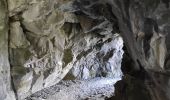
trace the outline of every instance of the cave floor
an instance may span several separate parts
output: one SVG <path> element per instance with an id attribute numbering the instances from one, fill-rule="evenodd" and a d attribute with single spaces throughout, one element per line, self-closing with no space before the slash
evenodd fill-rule
<path id="1" fill-rule="evenodd" d="M 42 90 L 35 93 L 25 99 L 26 100 L 103 100 L 107 97 L 109 97 L 113 96 L 114 92 L 114 85 L 117 81 L 121 79 L 113 78 L 93 78 L 95 79 L 82 80 L 66 81 L 62 81 L 59 83 L 55 85 Z"/>

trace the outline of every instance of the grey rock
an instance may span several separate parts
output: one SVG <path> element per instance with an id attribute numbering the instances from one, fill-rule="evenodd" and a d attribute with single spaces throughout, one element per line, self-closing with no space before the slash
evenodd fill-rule
<path id="1" fill-rule="evenodd" d="M 129 55 L 129 59 L 132 59 L 130 63 L 134 72 L 138 73 L 143 73 L 143 78 L 145 74 L 149 79 L 145 77 L 144 82 L 149 80 L 150 81 L 154 83 L 152 84 L 156 84 L 154 89 L 150 86 L 145 86 L 149 89 L 151 89 L 150 94 L 152 94 L 151 96 L 153 100 L 164 100 L 169 99 L 169 95 L 167 95 L 169 86 L 169 82 L 168 81 L 163 84 L 160 83 L 165 79 L 165 80 L 169 80 L 168 60 L 169 58 L 169 33 L 170 31 L 168 30 L 169 24 L 169 0 L 166 1 L 162 0 L 151 0 L 147 1 L 131 0 L 128 1 L 124 0 L 104 0 L 106 1 L 100 0 L 86 0 L 86 4 L 84 0 L 76 0 L 75 6 L 79 9 L 76 13 L 85 16 L 87 16 L 92 19 L 96 22 L 103 22 L 107 21 L 111 22 L 111 23 L 114 28 L 114 24 L 118 26 L 119 28 L 120 34 L 122 37 L 124 41 L 128 55 Z M 92 29 L 93 26 L 92 25 L 88 25 L 86 26 L 92 26 L 85 29 Z M 160 77 L 165 77 L 161 79 L 162 78 L 155 77 L 155 73 L 156 74 Z M 126 65 L 122 67 L 127 67 L 130 65 Z M 134 77 L 138 77 L 135 73 Z M 106 14 L 107 10 L 108 11 L 110 12 Z M 93 23 L 94 27 L 96 27 L 95 23 L 94 25 Z M 132 74 L 133 72 L 128 72 Z"/>
<path id="2" fill-rule="evenodd" d="M 80 91 L 75 89 L 76 90 L 71 91 L 72 88 L 63 90 L 64 92 L 55 92 L 61 89 L 47 89 L 54 86 L 64 80 L 63 84 L 69 80 L 91 80 L 97 77 L 113 78 L 115 80 L 114 84 L 123 77 L 123 81 L 128 84 L 131 83 L 125 79 L 127 75 L 136 79 L 137 85 L 141 85 L 142 90 L 146 88 L 149 93 L 152 100 L 166 100 L 170 99 L 169 95 L 170 91 L 169 75 L 170 55 L 170 13 L 169 0 L 100 0 L 1 0 L 0 3 L 0 70 L 0 99 L 5 100 L 15 100 L 15 98 L 21 100 L 33 95 L 38 96 L 37 92 L 44 95 L 43 92 L 49 92 L 54 95 L 50 99 L 54 99 L 61 94 L 63 96 L 67 96 L 68 92 L 73 92 L 75 97 L 74 91 Z M 83 94 L 83 98 L 91 96 L 90 91 L 87 95 Z M 154 87 L 147 85 L 149 81 Z M 131 89 L 131 85 L 125 89 Z M 124 72 L 125 76 L 123 76 L 122 69 Z M 79 86 L 76 82 L 75 87 Z M 125 44 L 124 51 L 122 50 L 124 45 Z M 135 81 L 133 86 L 136 86 Z M 97 98 L 96 96 L 90 99 Z M 61 84 L 62 89 L 64 88 Z"/>
<path id="3" fill-rule="evenodd" d="M 25 100 L 59 100 L 69 100 L 67 99 L 74 100 L 88 99 L 93 100 L 104 100 L 105 97 L 111 97 L 109 96 L 113 95 L 114 90 L 113 86 L 116 81 L 120 79 L 106 78 L 92 78 L 94 79 L 83 80 L 65 81 L 61 81 L 60 83 L 48 88 L 42 90 L 37 92 L 29 97 L 28 96 Z"/>
<path id="4" fill-rule="evenodd" d="M 7 2 L 5 0 L 1 0 L 0 3 L 0 16 L 1 14 L 0 19 L 0 100 L 15 100 L 15 95 L 12 89 L 11 84 L 11 78 L 10 67 L 8 55 L 9 55 L 8 50 L 8 27 L 9 29 L 8 22 L 8 16 L 6 12 L 7 12 Z"/>
<path id="5" fill-rule="evenodd" d="M 10 37 L 10 62 L 12 69 L 12 76 L 14 79 L 14 85 L 17 93 L 18 99 L 23 99 L 28 96 L 36 92 L 48 87 L 52 86 L 56 84 L 62 80 L 78 79 L 82 80 L 85 79 L 89 79 L 97 77 L 106 77 L 121 78 L 123 75 L 121 71 L 121 63 L 123 52 L 123 40 L 116 32 L 112 32 L 112 25 L 109 21 L 99 22 L 94 22 L 94 25 L 88 25 L 89 21 L 90 23 L 92 18 L 77 16 L 74 12 L 78 10 L 75 10 L 74 1 L 65 1 L 33 0 L 29 2 L 25 1 L 21 1 L 15 2 L 9 0 L 9 8 L 10 18 L 14 21 L 10 23 Z M 95 32 L 96 30 L 100 30 L 99 32 Z"/>

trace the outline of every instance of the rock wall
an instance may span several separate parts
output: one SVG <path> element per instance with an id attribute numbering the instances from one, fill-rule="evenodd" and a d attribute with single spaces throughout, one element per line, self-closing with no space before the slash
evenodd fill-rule
<path id="1" fill-rule="evenodd" d="M 56 84 L 62 80 L 73 80 L 77 79 L 81 80 L 94 78 L 99 77 L 111 77 L 120 80 L 123 74 L 121 70 L 121 63 L 123 55 L 123 41 L 119 34 L 113 31 L 112 23 L 108 21 L 96 21 L 92 18 L 81 14 L 76 14 L 75 1 L 50 0 L 23 0 L 18 0 L 17 2 L 12 0 L 8 0 L 9 18 L 9 25 L 10 29 L 9 38 L 9 50 L 10 56 L 11 72 L 15 89 L 18 99 L 23 99 L 28 96 L 36 92 L 48 87 L 52 86 Z"/>
<path id="2" fill-rule="evenodd" d="M 79 15 L 84 15 L 88 16 L 97 22 L 104 23 L 109 22 L 105 25 L 109 25 L 110 22 L 114 30 L 119 30 L 121 35 L 123 38 L 126 47 L 125 48 L 126 55 L 123 63 L 127 63 L 122 66 L 122 70 L 126 69 L 126 74 L 130 75 L 130 78 L 133 77 L 140 80 L 145 88 L 149 91 L 152 99 L 155 100 L 164 100 L 169 99 L 169 75 L 169 32 L 170 34 L 169 27 L 169 0 L 142 0 L 144 1 L 136 0 L 104 0 L 106 1 L 100 0 L 77 0 L 75 3 L 75 8 L 78 10 L 75 12 Z M 94 27 L 89 29 L 91 30 L 100 29 L 101 27 Z M 130 85 L 128 81 L 125 83 Z M 152 83 L 152 86 L 148 85 Z"/>
<path id="3" fill-rule="evenodd" d="M 121 31 L 121 34 L 123 38 L 129 54 L 133 61 L 132 66 L 134 66 L 134 70 L 139 71 L 144 74 L 143 71 L 145 72 L 144 83 L 148 84 L 144 85 L 149 89 L 151 96 L 153 100 L 169 100 L 169 75 L 168 64 L 167 64 L 169 57 L 168 59 L 169 51 L 169 27 L 169 1 L 167 0 L 146 1 L 146 0 L 142 1 L 134 0 L 125 1 L 121 0 L 119 1 L 115 0 L 113 4 L 117 4 L 120 8 L 118 10 L 116 6 L 112 8 L 115 15 L 116 15 L 119 21 L 119 27 Z M 153 84 L 152 85 L 148 85 L 149 84 Z"/>
<path id="4" fill-rule="evenodd" d="M 11 77 L 10 68 L 9 59 L 8 54 L 9 56 L 8 49 L 8 27 L 9 29 L 8 22 L 8 15 L 7 2 L 5 0 L 1 0 L 0 3 L 0 100 L 15 100 L 15 96 L 11 86 Z"/>
<path id="5" fill-rule="evenodd" d="M 62 80 L 81 80 L 99 77 L 109 77 L 120 80 L 123 74 L 121 70 L 121 64 L 123 56 L 123 40 L 125 45 L 124 49 L 125 53 L 122 65 L 122 69 L 124 73 L 123 83 L 130 85 L 125 90 L 130 91 L 128 96 L 120 96 L 118 93 L 118 98 L 132 98 L 129 100 L 133 100 L 135 95 L 131 97 L 130 96 L 134 89 L 129 88 L 133 83 L 132 87 L 140 87 L 139 89 L 149 92 L 149 98 L 153 100 L 166 100 L 170 99 L 169 95 L 170 91 L 169 82 L 169 68 L 170 34 L 170 15 L 169 0 L 142 0 L 144 1 L 136 0 L 6 0 L 1 0 L 0 3 L 0 48 L 0 83 L 0 99 L 5 100 L 19 99 L 20 100 L 38 91 L 56 84 Z M 124 85 L 122 86 L 118 86 L 119 89 L 124 89 Z"/>

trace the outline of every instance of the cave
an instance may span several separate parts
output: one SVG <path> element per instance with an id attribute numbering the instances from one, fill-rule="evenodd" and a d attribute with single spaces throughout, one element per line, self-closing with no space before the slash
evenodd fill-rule
<path id="1" fill-rule="evenodd" d="M 170 0 L 0 0 L 0 100 L 170 100 L 170 38 L 170 9 L 169 5 Z"/>

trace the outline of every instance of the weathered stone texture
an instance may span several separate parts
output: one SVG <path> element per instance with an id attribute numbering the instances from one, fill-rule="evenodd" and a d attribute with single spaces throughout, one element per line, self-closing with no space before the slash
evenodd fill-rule
<path id="1" fill-rule="evenodd" d="M 26 0 L 19 0 L 16 2 L 8 0 L 9 7 L 10 23 L 10 61 L 12 69 L 11 68 L 15 88 L 19 99 L 22 99 L 40 90 L 48 87 L 54 85 L 63 79 L 65 80 L 76 79 L 88 79 L 98 77 L 113 77 L 119 80 L 122 76 L 121 67 L 121 61 L 123 53 L 123 41 L 119 34 L 116 34 L 116 32 L 112 32 L 112 23 L 103 20 L 95 22 L 93 18 L 89 18 L 88 16 L 80 15 L 75 14 L 76 9 L 74 5 L 75 1 L 41 0 L 33 0 L 29 2 Z"/>
<path id="2" fill-rule="evenodd" d="M 123 84 L 129 84 L 134 83 L 134 87 L 140 86 L 141 90 L 149 92 L 149 96 L 154 100 L 168 100 L 170 91 L 169 76 L 170 54 L 170 13 L 169 0 L 6 0 L 1 0 L 0 3 L 0 91 L 0 99 L 5 100 L 10 100 L 15 99 L 14 94 L 11 89 L 13 88 L 16 98 L 20 100 L 36 92 L 57 84 L 62 80 L 75 80 L 79 79 L 81 80 L 99 77 L 113 78 L 117 81 L 120 80 L 123 75 L 122 71 L 123 69 L 125 75 L 124 77 L 128 76 L 132 82 L 130 82 L 123 77 Z M 131 85 L 124 90 L 131 91 L 136 91 L 137 88 L 130 90 Z M 124 56 L 122 67 L 121 71 L 121 63 Z M 134 97 L 130 97 L 131 93 L 129 93 L 129 99 Z M 123 43 L 126 46 L 123 48 Z M 125 50 L 125 54 L 123 57 L 123 54 Z M 148 83 L 153 85 L 151 87 Z"/>
<path id="3" fill-rule="evenodd" d="M 11 77 L 9 60 L 8 55 L 8 15 L 7 4 L 5 0 L 1 0 L 0 3 L 0 100 L 15 100 L 15 96 L 13 91 L 11 87 Z"/>

